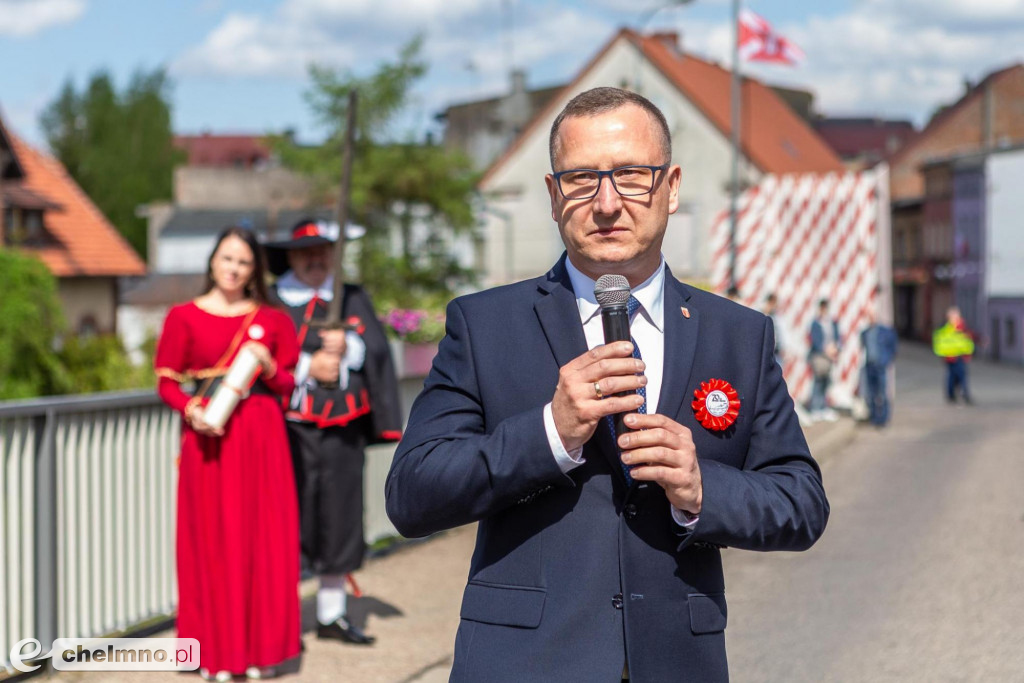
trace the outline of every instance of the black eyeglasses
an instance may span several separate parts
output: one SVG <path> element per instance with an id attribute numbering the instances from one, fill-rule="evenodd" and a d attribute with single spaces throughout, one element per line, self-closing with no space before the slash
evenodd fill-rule
<path id="1" fill-rule="evenodd" d="M 652 192 L 657 172 L 666 170 L 670 164 L 657 165 L 636 165 L 624 166 L 605 171 L 593 169 L 573 169 L 557 172 L 553 176 L 563 197 L 573 200 L 588 199 L 597 195 L 601 181 L 605 177 L 609 178 L 614 189 L 622 196 L 642 196 Z"/>

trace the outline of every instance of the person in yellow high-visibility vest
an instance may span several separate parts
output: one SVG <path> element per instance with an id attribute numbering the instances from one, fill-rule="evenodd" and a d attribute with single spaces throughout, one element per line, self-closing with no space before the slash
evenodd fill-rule
<path id="1" fill-rule="evenodd" d="M 958 308 L 954 306 L 947 309 L 947 323 L 933 333 L 933 352 L 947 363 L 946 393 L 948 402 L 955 403 L 958 387 L 965 404 L 973 404 L 969 393 L 967 375 L 967 363 L 975 349 L 974 335 L 967 327 Z"/>

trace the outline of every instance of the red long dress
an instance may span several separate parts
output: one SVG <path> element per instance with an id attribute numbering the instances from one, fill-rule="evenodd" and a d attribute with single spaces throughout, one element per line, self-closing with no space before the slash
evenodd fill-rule
<path id="1" fill-rule="evenodd" d="M 184 424 L 180 459 L 177 514 L 178 636 L 200 641 L 201 665 L 212 672 L 225 670 L 240 675 L 249 666 L 272 667 L 300 653 L 299 549 L 297 496 L 282 407 L 277 395 L 253 394 L 240 402 L 226 424 L 223 437 L 206 437 Z M 293 370 L 299 356 L 294 325 L 285 313 L 262 305 L 253 316 L 216 316 L 190 302 L 173 307 L 166 317 L 155 358 L 159 396 L 172 408 L 183 413 L 190 398 L 178 385 L 187 376 L 221 374 L 212 368 L 227 369 L 235 354 L 222 359 L 245 324 L 239 345 L 252 338 L 267 346 L 278 366 L 274 376 L 259 378 L 274 394 L 289 396 L 294 388 Z"/>

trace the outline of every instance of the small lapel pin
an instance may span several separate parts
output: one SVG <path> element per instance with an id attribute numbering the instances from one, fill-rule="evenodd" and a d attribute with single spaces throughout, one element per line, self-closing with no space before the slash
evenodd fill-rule
<path id="1" fill-rule="evenodd" d="M 690 317 L 690 313 L 688 308 L 686 307 L 681 307 L 681 311 L 684 318 L 689 319 Z"/>

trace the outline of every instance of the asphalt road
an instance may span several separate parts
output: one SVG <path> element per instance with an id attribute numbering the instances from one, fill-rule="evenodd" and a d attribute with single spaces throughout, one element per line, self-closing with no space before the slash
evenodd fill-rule
<path id="1" fill-rule="evenodd" d="M 729 605 L 727 640 L 732 678 L 736 682 L 795 681 L 1024 681 L 1024 369 L 973 362 L 969 370 L 975 407 L 948 406 L 942 393 L 943 367 L 925 348 L 903 347 L 897 362 L 897 400 L 893 424 L 881 431 L 862 426 L 849 446 L 823 460 L 823 474 L 831 505 L 831 518 L 824 537 L 809 552 L 759 554 L 726 550 L 725 562 Z"/>

